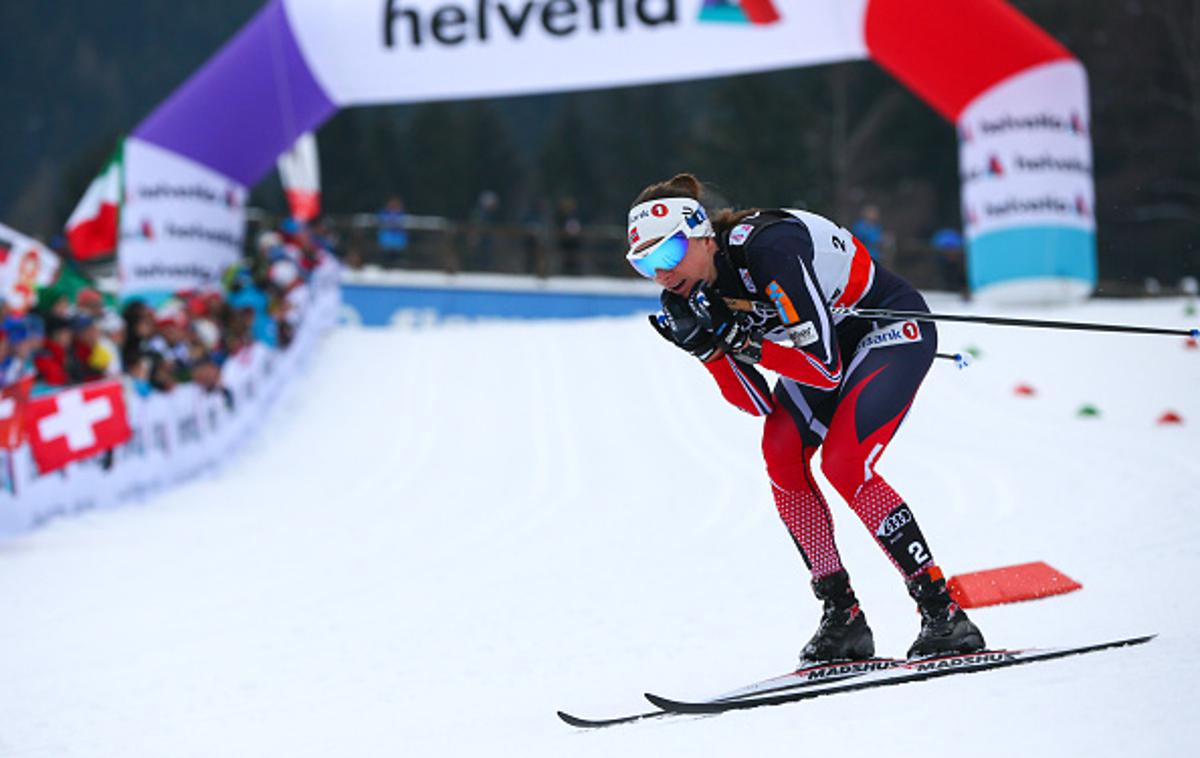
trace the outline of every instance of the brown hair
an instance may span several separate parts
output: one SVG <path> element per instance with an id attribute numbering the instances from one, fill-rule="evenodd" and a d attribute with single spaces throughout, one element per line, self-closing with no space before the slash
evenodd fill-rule
<path id="1" fill-rule="evenodd" d="M 680 173 L 665 181 L 649 185 L 640 192 L 632 205 L 636 205 L 651 200 L 672 197 L 689 197 L 700 201 L 705 192 L 705 186 L 697 177 L 689 173 Z M 718 238 L 746 217 L 758 212 L 757 208 L 738 210 L 731 208 L 723 208 L 710 213 L 711 223 Z"/>

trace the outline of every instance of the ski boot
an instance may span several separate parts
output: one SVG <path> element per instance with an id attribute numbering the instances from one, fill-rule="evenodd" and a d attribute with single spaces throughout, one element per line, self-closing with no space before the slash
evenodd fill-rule
<path id="1" fill-rule="evenodd" d="M 921 617 L 921 628 L 917 638 L 909 649 L 907 655 L 909 659 L 924 658 L 940 655 L 950 655 L 970 653 L 984 649 L 985 643 L 981 632 L 950 595 L 940 570 L 935 566 L 923 571 L 907 582 L 909 595 L 916 601 Z"/>
<path id="2" fill-rule="evenodd" d="M 812 581 L 812 586 L 815 596 L 824 603 L 824 611 L 817 631 L 800 653 L 800 666 L 836 661 L 869 659 L 874 656 L 873 635 L 850 584 L 848 575 L 843 569 L 833 574 Z"/>

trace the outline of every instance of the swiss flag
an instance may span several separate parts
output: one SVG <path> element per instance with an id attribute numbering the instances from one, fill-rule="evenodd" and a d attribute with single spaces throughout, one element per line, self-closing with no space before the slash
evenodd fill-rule
<path id="1" fill-rule="evenodd" d="M 30 392 L 33 382 L 33 376 L 28 376 L 3 389 L 0 393 L 0 449 L 12 450 L 19 447 L 24 437 L 23 423 Z"/>
<path id="2" fill-rule="evenodd" d="M 33 455 L 40 472 L 44 474 L 61 468 L 70 462 L 86 458 L 126 442 L 132 435 L 128 420 L 121 382 L 109 380 L 73 387 L 50 396 L 35 399 L 26 407 L 25 424 Z"/>

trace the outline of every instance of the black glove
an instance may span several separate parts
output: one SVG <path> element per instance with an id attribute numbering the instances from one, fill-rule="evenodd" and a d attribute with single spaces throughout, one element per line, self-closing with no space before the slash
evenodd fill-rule
<path id="1" fill-rule="evenodd" d="M 696 316 L 701 326 L 710 331 L 723 350 L 741 362 L 748 363 L 756 363 L 761 359 L 762 333 L 753 327 L 748 314 L 732 311 L 721 296 L 716 293 L 702 281 L 695 286 L 687 298 L 688 305 Z"/>
<path id="2" fill-rule="evenodd" d="M 706 361 L 713 357 L 720 348 L 719 341 L 710 329 L 703 325 L 700 318 L 690 305 L 689 299 L 664 289 L 660 297 L 662 312 L 649 316 L 649 321 L 658 333 L 673 344 L 697 357 L 702 361 Z"/>

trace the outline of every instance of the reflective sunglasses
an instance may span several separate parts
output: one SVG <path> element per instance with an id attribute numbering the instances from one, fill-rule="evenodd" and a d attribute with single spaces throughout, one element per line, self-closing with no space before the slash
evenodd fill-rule
<path id="1" fill-rule="evenodd" d="M 706 226 L 707 216 L 702 206 L 698 206 L 696 210 L 690 214 L 668 235 L 658 242 L 640 251 L 630 250 L 626 256 L 627 260 L 634 269 L 645 278 L 654 279 L 658 270 L 668 271 L 676 267 L 686 255 L 688 240 L 699 226 L 701 232 L 696 236 L 702 236 Z"/>

